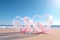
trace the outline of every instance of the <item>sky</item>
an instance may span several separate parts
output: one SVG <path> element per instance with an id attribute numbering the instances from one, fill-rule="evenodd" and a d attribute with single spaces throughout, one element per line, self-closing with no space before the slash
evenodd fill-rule
<path id="1" fill-rule="evenodd" d="M 17 16 L 21 16 L 22 18 L 26 16 L 29 16 L 31 18 L 35 15 L 43 15 L 48 14 L 53 16 L 54 20 L 53 21 L 53 25 L 60 25 L 60 0 L 0 0 L 0 25 L 8 25 L 12 24 L 13 19 Z M 38 19 L 39 19 L 39 18 L 38 17 Z M 43 22 L 43 21 L 42 20 L 42 22 Z"/>

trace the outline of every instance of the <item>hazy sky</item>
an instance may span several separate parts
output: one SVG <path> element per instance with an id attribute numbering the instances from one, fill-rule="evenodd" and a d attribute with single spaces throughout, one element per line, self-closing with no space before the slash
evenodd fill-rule
<path id="1" fill-rule="evenodd" d="M 22 16 L 20 17 L 29 16 L 31 18 L 35 15 L 37 14 L 40 15 L 48 14 L 53 16 L 54 17 L 54 21 L 53 24 L 57 24 L 55 25 L 60 24 L 60 0 L 0 0 L 0 25 L 1 25 L 5 24 L 3 25 L 12 24 L 12 20 L 17 16 Z"/>

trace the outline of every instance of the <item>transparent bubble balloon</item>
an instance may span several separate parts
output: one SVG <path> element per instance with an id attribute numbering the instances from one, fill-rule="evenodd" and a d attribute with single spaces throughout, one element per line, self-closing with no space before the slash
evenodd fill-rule
<path id="1" fill-rule="evenodd" d="M 20 16 L 16 16 L 13 20 L 13 23 L 12 21 L 14 28 L 15 28 L 19 31 L 21 26 L 20 23 Z"/>
<path id="2" fill-rule="evenodd" d="M 23 18 L 19 16 L 15 16 L 17 17 L 14 19 L 13 18 L 13 23 L 14 29 L 15 27 L 18 31 L 23 32 L 27 34 L 36 33 L 45 32 L 45 33 L 49 32 L 50 29 L 53 22 L 53 16 L 49 15 L 45 15 L 41 16 L 39 15 L 35 15 L 31 18 L 27 16 L 26 16 Z M 35 22 L 36 19 L 34 18 L 38 18 L 40 20 Z M 42 19 L 42 23 L 41 21 Z M 46 24 L 48 25 L 45 25 Z"/>

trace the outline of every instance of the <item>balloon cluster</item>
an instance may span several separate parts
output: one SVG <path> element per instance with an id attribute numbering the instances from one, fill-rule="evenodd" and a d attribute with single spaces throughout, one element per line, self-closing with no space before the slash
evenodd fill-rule
<path id="1" fill-rule="evenodd" d="M 41 15 L 36 15 L 31 18 L 27 16 L 26 16 L 23 18 L 19 16 L 15 16 L 17 17 L 13 20 L 13 26 L 19 31 L 23 33 L 29 34 L 34 33 L 41 33 L 39 32 L 48 33 L 51 29 L 51 25 L 53 21 L 53 17 L 51 15 L 47 15 L 39 16 Z M 40 22 L 36 22 L 33 20 L 37 17 L 40 19 L 46 19 L 42 22 L 46 22 L 46 24 L 45 25 Z M 45 18 L 46 17 L 48 18 Z"/>

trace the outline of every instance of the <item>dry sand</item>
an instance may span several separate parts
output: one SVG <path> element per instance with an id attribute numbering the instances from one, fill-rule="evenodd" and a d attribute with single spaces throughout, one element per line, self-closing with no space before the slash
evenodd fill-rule
<path id="1" fill-rule="evenodd" d="M 15 29 L 13 28 L 6 28 L 4 29 L 0 29 L 0 40 L 60 40 L 60 29 L 52 29 L 51 33 L 47 34 L 29 34 L 31 35 L 22 34 Z"/>

